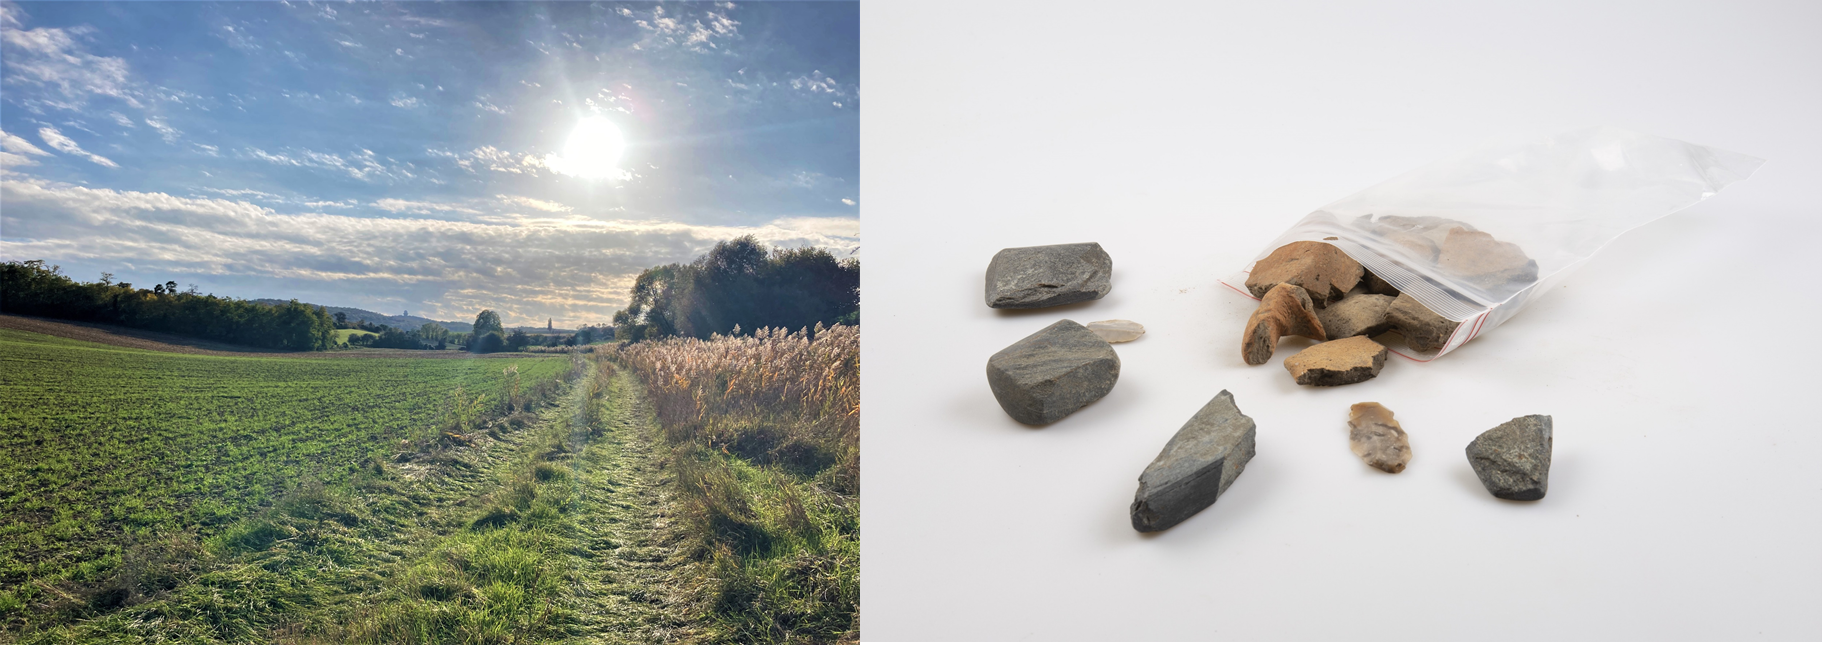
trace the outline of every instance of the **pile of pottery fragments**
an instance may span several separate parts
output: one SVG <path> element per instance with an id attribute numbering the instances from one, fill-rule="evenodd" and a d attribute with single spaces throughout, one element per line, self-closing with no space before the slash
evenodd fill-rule
<path id="1" fill-rule="evenodd" d="M 1245 326 L 1241 354 L 1246 363 L 1259 366 L 1271 358 L 1281 337 L 1297 334 L 1320 342 L 1286 359 L 1283 364 L 1298 384 L 1318 386 L 1344 385 L 1375 378 L 1384 366 L 1388 349 L 1369 337 L 1396 330 L 1414 350 L 1440 350 L 1458 325 L 1399 292 L 1331 244 L 1294 241 L 1256 263 L 1245 285 L 1261 302 Z M 1004 411 L 1020 423 L 1045 426 L 1105 396 L 1119 379 L 1120 360 L 1110 343 L 1133 341 L 1145 332 L 1140 324 L 1123 320 L 1098 321 L 1085 326 L 1065 318 L 993 354 L 987 365 L 988 383 Z M 1144 533 L 1170 528 L 1210 505 L 1228 488 L 1254 454 L 1255 422 L 1239 410 L 1230 392 L 1222 390 L 1176 433 L 1142 474 L 1130 512 L 1133 528 Z M 1049 307 L 1099 299 L 1111 291 L 1112 260 L 1097 242 L 1003 249 L 994 256 L 986 271 L 985 298 L 988 307 L 1018 309 Z M 1551 416 L 1532 415 L 1513 419 L 1479 435 L 1466 449 L 1466 456 L 1483 485 L 1496 497 L 1515 500 L 1540 500 L 1546 492 L 1552 445 Z M 1407 436 L 1389 409 L 1371 402 L 1352 405 L 1349 420 L 1351 449 L 1368 465 L 1389 473 L 1402 472 L 1412 456 Z M 1456 228 L 1450 238 L 1486 234 Z"/>

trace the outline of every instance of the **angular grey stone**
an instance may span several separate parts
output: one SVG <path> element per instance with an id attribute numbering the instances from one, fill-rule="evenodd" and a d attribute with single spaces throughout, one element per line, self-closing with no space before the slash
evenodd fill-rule
<path id="1" fill-rule="evenodd" d="M 1175 434 L 1155 460 L 1144 470 L 1130 512 L 1133 529 L 1143 532 L 1155 532 L 1170 528 L 1212 504 L 1243 471 L 1246 464 L 1255 454 L 1256 423 L 1238 409 L 1230 392 L 1222 390 Z"/>
<path id="2" fill-rule="evenodd" d="M 1040 308 L 1098 299 L 1110 292 L 1112 264 L 1110 257 L 1099 244 L 1085 243 L 1011 248 L 1002 249 L 992 259 L 986 273 L 985 284 L 985 302 L 991 308 Z"/>
<path id="3" fill-rule="evenodd" d="M 1541 499 L 1546 495 L 1553 443 L 1552 417 L 1545 415 L 1531 415 L 1514 419 L 1481 434 L 1466 447 L 1466 455 L 1477 476 L 1489 492 L 1499 498 L 1526 501 Z"/>
<path id="4" fill-rule="evenodd" d="M 1386 314 L 1386 319 L 1394 329 L 1400 332 L 1412 349 L 1422 352 L 1437 351 L 1446 345 L 1461 324 L 1434 313 L 1408 294 L 1402 294 L 1394 299 Z"/>
<path id="5" fill-rule="evenodd" d="M 1315 312 L 1328 339 L 1335 340 L 1355 336 L 1373 336 L 1391 330 L 1386 314 L 1394 299 L 1390 296 L 1361 293 L 1352 293 L 1342 299 L 1331 303 L 1327 308 Z"/>
<path id="6" fill-rule="evenodd" d="M 1017 421 L 1032 425 L 1044 425 L 1055 421 L 1105 396 L 1114 386 L 1120 372 L 1120 361 L 1110 344 L 1085 327 L 1071 320 L 1062 320 L 1005 348 L 991 357 L 987 366 L 989 385 L 1002 408 Z"/>

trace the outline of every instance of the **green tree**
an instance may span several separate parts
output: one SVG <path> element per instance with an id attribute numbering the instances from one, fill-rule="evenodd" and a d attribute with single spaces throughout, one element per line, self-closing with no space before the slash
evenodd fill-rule
<path id="1" fill-rule="evenodd" d="M 489 309 L 480 312 L 474 322 L 472 333 L 478 336 L 492 332 L 503 336 L 505 332 L 500 318 L 497 313 Z"/>
<path id="2" fill-rule="evenodd" d="M 448 340 L 449 330 L 434 322 L 428 322 L 421 326 L 417 333 L 420 338 L 427 342 L 434 344 L 444 343 Z"/>
<path id="3" fill-rule="evenodd" d="M 636 277 L 627 307 L 613 316 L 614 337 L 633 340 L 681 335 L 706 338 L 713 334 L 748 333 L 763 327 L 798 329 L 847 321 L 858 323 L 860 266 L 857 259 L 838 260 L 821 249 L 767 249 L 751 235 L 722 242 L 691 264 L 673 264 L 650 268 Z"/>

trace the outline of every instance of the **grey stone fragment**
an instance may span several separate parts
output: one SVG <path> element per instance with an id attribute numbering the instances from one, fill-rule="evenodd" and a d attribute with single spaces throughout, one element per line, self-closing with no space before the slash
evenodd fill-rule
<path id="1" fill-rule="evenodd" d="M 1440 350 L 1449 340 L 1461 323 L 1437 315 L 1408 294 L 1403 294 L 1394 299 L 1387 311 L 1387 320 L 1393 328 L 1402 334 L 1411 348 L 1418 351 L 1427 352 Z"/>
<path id="2" fill-rule="evenodd" d="M 1514 419 L 1481 434 L 1466 447 L 1466 455 L 1477 476 L 1489 492 L 1499 498 L 1526 501 L 1541 499 L 1546 493 L 1553 445 L 1552 418 L 1547 415 L 1531 415 Z"/>
<path id="3" fill-rule="evenodd" d="M 987 366 L 989 385 L 1002 408 L 1015 420 L 1032 425 L 1044 425 L 1055 421 L 1105 396 L 1114 386 L 1120 372 L 1120 360 L 1110 345 L 1093 332 L 1072 320 L 1062 320 L 1005 348 L 991 357 Z"/>
<path id="4" fill-rule="evenodd" d="M 1394 299 L 1390 296 L 1361 293 L 1353 293 L 1340 300 L 1332 303 L 1326 309 L 1318 310 L 1316 314 L 1328 339 L 1334 340 L 1355 336 L 1373 336 L 1391 330 L 1391 325 L 1386 318 L 1386 313 Z"/>
<path id="5" fill-rule="evenodd" d="M 1112 260 L 1098 243 L 1084 243 L 1012 248 L 1001 249 L 992 259 L 986 273 L 985 284 L 985 302 L 991 308 L 1041 308 L 1103 298 L 1111 289 Z"/>
<path id="6" fill-rule="evenodd" d="M 1130 512 L 1133 529 L 1143 532 L 1160 531 L 1172 527 L 1215 502 L 1242 472 L 1255 453 L 1256 426 L 1253 420 L 1239 411 L 1230 392 L 1222 390 L 1175 434 L 1155 460 L 1144 470 Z"/>

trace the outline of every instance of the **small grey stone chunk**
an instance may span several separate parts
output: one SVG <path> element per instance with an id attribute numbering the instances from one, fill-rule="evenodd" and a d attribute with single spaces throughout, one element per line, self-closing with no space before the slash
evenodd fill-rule
<path id="1" fill-rule="evenodd" d="M 1361 293 L 1353 293 L 1321 310 L 1315 312 L 1328 339 L 1335 340 L 1355 336 L 1374 336 L 1390 330 L 1391 326 L 1386 314 L 1394 299 L 1390 296 Z"/>
<path id="2" fill-rule="evenodd" d="M 1162 531 L 1176 525 L 1215 502 L 1242 472 L 1255 453 L 1256 426 L 1253 420 L 1239 411 L 1230 392 L 1223 390 L 1208 403 L 1173 436 L 1158 456 L 1143 472 L 1130 512 L 1133 529 L 1142 532 Z"/>
<path id="3" fill-rule="evenodd" d="M 1434 313 L 1408 294 L 1402 294 L 1394 299 L 1386 313 L 1386 321 L 1404 336 L 1407 343 L 1412 349 L 1422 352 L 1440 351 L 1448 342 L 1461 324 Z"/>
<path id="4" fill-rule="evenodd" d="M 1481 434 L 1466 447 L 1466 455 L 1477 476 L 1489 492 L 1499 498 L 1524 501 L 1541 499 L 1546 495 L 1553 443 L 1552 417 L 1545 415 L 1531 415 L 1513 419 Z"/>
<path id="5" fill-rule="evenodd" d="M 987 366 L 987 377 L 994 395 L 1007 414 L 1021 423 L 1043 425 L 1056 421 L 1105 396 L 1114 386 L 1120 372 L 1120 361 L 1110 344 L 1082 325 L 1066 318 L 1012 344 L 991 357 Z"/>
<path id="6" fill-rule="evenodd" d="M 990 308 L 1037 308 L 1055 306 L 1103 298 L 1111 289 L 1112 260 L 1099 243 L 1085 243 L 1007 248 L 996 253 L 988 267 L 985 280 L 985 301 Z"/>

